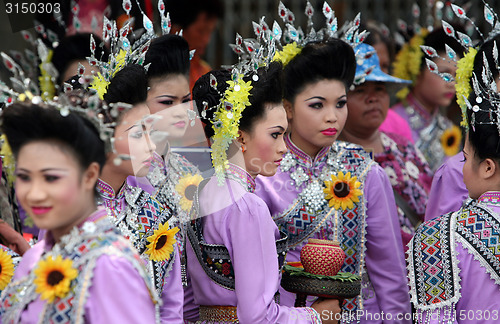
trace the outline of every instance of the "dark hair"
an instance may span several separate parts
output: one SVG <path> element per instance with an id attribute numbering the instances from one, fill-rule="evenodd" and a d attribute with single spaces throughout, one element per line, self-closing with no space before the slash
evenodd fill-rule
<path id="1" fill-rule="evenodd" d="M 339 39 L 330 39 L 324 42 L 316 42 L 307 44 L 298 55 L 297 55 L 284 67 L 284 98 L 293 103 L 298 94 L 308 85 L 323 80 L 329 80 L 333 79 L 341 81 L 348 90 L 354 79 L 356 67 L 354 51 L 351 46 Z"/>
<path id="2" fill-rule="evenodd" d="M 278 62 L 273 62 L 267 67 L 259 68 L 257 72 L 258 77 L 258 81 L 252 81 L 252 88 L 250 91 L 249 99 L 250 105 L 243 110 L 238 129 L 251 132 L 256 121 L 262 118 L 266 111 L 266 104 L 280 104 L 282 100 L 283 87 L 282 86 L 282 65 Z M 205 135 L 209 138 L 214 135 L 213 126 L 211 121 L 218 105 L 222 99 L 225 91 L 228 87 L 227 81 L 231 80 L 231 72 L 224 70 L 216 70 L 208 73 L 199 78 L 196 82 L 193 88 L 193 99 L 195 101 L 202 120 L 205 125 Z M 210 75 L 213 75 L 217 80 L 217 90 L 213 89 L 210 83 Z M 205 111 L 206 114 L 204 118 L 202 113 L 206 105 L 209 109 Z M 252 79 L 250 76 L 244 78 L 244 82 Z"/>
<path id="3" fill-rule="evenodd" d="M 443 28 L 436 28 L 425 37 L 423 45 L 433 47 L 437 52 L 437 53 L 444 57 L 443 53 L 446 53 L 446 45 L 453 49 L 459 57 L 463 57 L 464 47 L 454 38 L 446 34 Z M 423 55 L 420 65 L 420 72 L 427 68 L 427 63 L 426 65 L 425 55 Z M 451 26 L 456 30 L 454 31 L 461 31 L 459 32 L 466 33 L 462 26 L 455 24 Z"/>
<path id="4" fill-rule="evenodd" d="M 19 152 L 23 146 L 35 141 L 52 141 L 68 149 L 78 162 L 83 171 L 93 162 L 97 162 L 102 168 L 106 161 L 105 150 L 105 144 L 100 138 L 99 132 L 91 122 L 75 113 L 71 113 L 66 116 L 62 116 L 58 109 L 51 107 L 43 107 L 33 104 L 20 103 L 16 103 L 4 109 L 1 118 L 2 125 L 1 130 L 5 134 L 14 155 L 17 160 Z"/>
<path id="5" fill-rule="evenodd" d="M 484 85 L 482 75 L 484 63 L 483 59 L 486 57 L 491 73 L 494 79 L 497 79 L 500 74 L 499 68 L 495 62 L 493 55 L 493 50 L 496 43 L 497 50 L 497 55 L 500 48 L 500 35 L 498 35 L 493 38 L 489 40 L 482 44 L 477 53 L 474 59 L 473 68 L 473 72 L 481 85 L 486 86 L 490 85 Z M 472 79 L 471 77 L 470 82 L 472 88 Z"/>
<path id="6" fill-rule="evenodd" d="M 189 78 L 190 61 L 189 52 L 189 47 L 187 41 L 178 35 L 167 34 L 157 38 L 151 44 L 146 54 L 144 66 L 150 63 L 147 73 L 147 77 L 150 82 L 152 78 L 158 77 L 162 77 L 173 74 L 181 74 Z"/>
<path id="7" fill-rule="evenodd" d="M 473 112 L 472 109 L 467 109 L 468 135 L 470 145 L 474 148 L 475 156 L 482 160 L 489 158 L 495 159 L 500 162 L 500 137 L 498 128 L 496 123 L 498 114 L 492 105 L 489 100 L 484 99 L 478 104 L 476 100 L 477 96 L 474 91 L 473 91 L 469 98 L 472 105 L 478 105 L 481 109 L 477 112 Z M 500 102 L 500 97 L 496 93 L 494 101 Z M 472 124 L 472 117 L 473 113 L 475 122 Z"/>
<path id="8" fill-rule="evenodd" d="M 185 0 L 181 1 L 177 0 L 168 0 L 165 2 L 166 12 L 170 13 L 172 24 L 179 25 L 183 29 L 187 29 L 197 18 L 202 13 L 206 13 L 209 18 L 215 18 L 222 19 L 224 15 L 224 4 L 219 0 Z"/>
<path id="9" fill-rule="evenodd" d="M 77 34 L 64 38 L 54 50 L 52 59 L 52 63 L 59 73 L 57 84 L 60 84 L 65 81 L 61 79 L 68 66 L 74 61 L 85 61 L 91 56 L 90 43 L 90 33 L 83 33 L 81 34 Z M 95 52 L 95 56 L 98 60 L 107 61 L 108 59 L 109 52 L 106 47 L 97 46 Z M 94 35 L 95 43 L 100 45 L 101 41 L 98 36 Z"/>
<path id="10" fill-rule="evenodd" d="M 112 79 L 104 96 L 104 100 L 108 103 L 116 103 L 120 102 L 135 105 L 146 101 L 147 97 L 147 83 L 145 70 L 142 66 L 135 64 L 129 64 L 119 71 L 115 75 Z"/>
<path id="11" fill-rule="evenodd" d="M 193 87 L 192 93 L 192 97 L 195 102 L 201 119 L 204 124 L 204 131 L 207 138 L 214 136 L 213 126 L 211 120 L 213 119 L 216 108 L 219 104 L 228 86 L 227 81 L 231 81 L 231 73 L 227 70 L 214 70 L 203 75 L 198 79 Z M 217 82 L 216 91 L 210 84 L 210 80 L 211 76 L 215 77 Z M 203 114 L 204 109 L 206 113 Z M 208 109 L 205 110 L 206 106 Z"/>

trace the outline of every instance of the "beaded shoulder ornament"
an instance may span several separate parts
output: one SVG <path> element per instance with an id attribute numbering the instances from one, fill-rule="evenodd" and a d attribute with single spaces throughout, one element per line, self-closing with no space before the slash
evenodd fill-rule
<path id="1" fill-rule="evenodd" d="M 252 22 L 253 28 L 256 38 L 243 39 L 240 34 L 236 34 L 236 42 L 230 46 L 239 58 L 239 62 L 231 67 L 232 80 L 228 81 L 229 86 L 221 97 L 223 98 L 217 106 L 211 107 L 205 105 L 201 113 L 202 117 L 206 116 L 206 110 L 216 109 L 212 122 L 214 131 L 212 149 L 212 162 L 220 183 L 223 179 L 225 170 L 229 167 L 226 152 L 230 144 L 237 136 L 239 122 L 243 110 L 250 104 L 248 99 L 252 88 L 252 82 L 258 82 L 257 70 L 268 65 L 272 61 L 280 61 L 284 66 L 296 56 L 307 43 L 323 40 L 329 37 L 339 37 L 353 47 L 364 41 L 368 33 L 365 31 L 359 32 L 360 14 L 351 22 L 347 23 L 339 30 L 334 12 L 325 1 L 322 11 L 326 19 L 326 26 L 317 31 L 313 27 L 314 8 L 308 0 L 305 10 L 305 14 L 309 18 L 307 23 L 309 31 L 306 35 L 301 28 L 294 26 L 295 16 L 293 12 L 284 6 L 281 1 L 278 7 L 278 14 L 285 24 L 284 32 L 276 20 L 270 29 L 263 16 L 258 22 Z M 216 78 L 211 75 L 210 84 L 214 90 L 218 91 Z M 244 81 L 243 77 L 251 77 L 251 81 Z"/>

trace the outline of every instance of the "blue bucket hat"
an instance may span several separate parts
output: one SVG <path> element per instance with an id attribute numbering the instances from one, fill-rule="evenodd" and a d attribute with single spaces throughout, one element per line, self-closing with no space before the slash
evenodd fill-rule
<path id="1" fill-rule="evenodd" d="M 394 77 L 383 72 L 380 67 L 379 59 L 375 49 L 371 46 L 363 43 L 353 48 L 356 55 L 356 71 L 353 84 L 356 86 L 368 81 L 381 82 L 387 83 L 388 87 L 390 85 L 400 88 L 405 86 L 411 83 L 411 81 Z"/>

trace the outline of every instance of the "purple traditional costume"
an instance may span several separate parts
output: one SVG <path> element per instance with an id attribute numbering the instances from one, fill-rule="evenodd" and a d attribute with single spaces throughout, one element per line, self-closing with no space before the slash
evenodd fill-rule
<path id="1" fill-rule="evenodd" d="M 213 177 L 199 187 L 199 205 L 195 204 L 193 209 L 198 211 L 199 218 L 189 226 L 188 234 L 189 242 L 186 248 L 188 272 L 194 294 L 194 302 L 200 306 L 200 320 L 212 322 L 233 322 L 237 320 L 242 323 L 321 323 L 318 313 L 311 308 L 298 308 L 279 306 L 275 300 L 279 287 L 281 275 L 278 256 L 283 261 L 286 248 L 286 240 L 281 235 L 272 219 L 266 204 L 254 193 L 255 181 L 246 171 L 230 163 L 224 183 L 219 186 L 217 177 Z"/>
<path id="2" fill-rule="evenodd" d="M 157 319 L 155 305 L 160 303 L 152 283 L 151 283 L 143 264 L 137 253 L 109 221 L 105 210 L 100 209 L 87 218 L 85 222 L 61 238 L 60 242 L 55 243 L 50 233 L 41 241 L 25 253 L 16 271 L 12 281 L 2 293 L 0 309 L 2 323 L 150 323 L 155 323 Z M 57 297 L 50 303 L 42 299 L 36 289 L 34 269 L 38 268 L 39 262 L 48 256 L 61 256 L 64 260 L 69 259 L 79 275 L 70 282 L 70 289 L 64 297 Z"/>
<path id="3" fill-rule="evenodd" d="M 468 200 L 457 212 L 451 212 L 440 217 L 426 222 L 418 229 L 411 243 L 408 257 L 411 294 L 418 316 L 417 323 L 498 323 L 500 319 L 500 267 L 499 263 L 500 239 L 500 192 L 486 192 L 477 200 Z"/>
<path id="4" fill-rule="evenodd" d="M 398 212 L 403 244 L 406 247 L 415 232 L 415 224 L 423 221 L 428 198 L 428 194 L 432 178 L 432 173 L 425 159 L 417 148 L 405 139 L 395 134 L 382 132 L 381 136 L 384 152 L 374 155 L 374 160 L 382 167 L 388 176 L 395 194 L 399 194 L 401 201 L 395 200 L 398 205 Z M 411 217 L 416 218 L 411 221 Z"/>
<path id="5" fill-rule="evenodd" d="M 159 202 L 143 189 L 129 186 L 125 183 L 116 195 L 111 187 L 99 178 L 96 187 L 101 199 L 100 203 L 105 206 L 109 216 L 113 218 L 116 225 L 125 237 L 127 237 L 138 251 L 145 263 L 155 287 L 163 302 L 160 313 L 162 322 L 167 323 L 182 323 L 183 293 L 178 245 L 174 245 L 174 251 L 168 260 L 157 261 L 151 260 L 149 255 L 145 254 L 147 243 L 147 238 L 151 236 L 158 227 L 171 219 L 172 213 L 170 207 Z"/>
<path id="6" fill-rule="evenodd" d="M 464 156 L 462 152 L 460 152 L 445 162 L 436 172 L 433 179 L 425 214 L 425 221 L 430 220 L 450 212 L 456 211 L 461 207 L 463 202 L 469 197 L 468 192 L 463 181 L 463 162 Z"/>
<path id="7" fill-rule="evenodd" d="M 432 171 L 435 171 L 448 157 L 445 153 L 442 143 L 442 137 L 445 130 L 450 129 L 453 125 L 451 121 L 439 113 L 439 109 L 436 107 L 435 112 L 431 114 L 420 104 L 414 96 L 410 93 L 405 100 L 405 104 L 401 103 L 397 104 L 391 108 L 408 122 L 412 130 L 412 134 L 413 140 L 417 148 L 422 152 L 430 166 Z"/>
<path id="8" fill-rule="evenodd" d="M 290 250 L 287 255 L 287 262 L 300 261 L 300 250 L 305 244 L 308 238 L 337 239 L 347 256 L 341 271 L 355 273 L 362 277 L 362 294 L 354 299 L 346 300 L 343 306 L 343 316 L 348 316 L 344 322 L 382 323 L 364 316 L 356 317 L 356 311 L 363 310 L 365 314 L 391 314 L 392 319 L 383 322 L 406 323 L 410 321 L 396 320 L 397 313 L 410 313 L 410 306 L 406 280 L 404 256 L 396 208 L 390 183 L 387 176 L 379 166 L 369 158 L 368 154 L 358 146 L 337 141 L 330 147 L 324 147 L 313 160 L 296 146 L 287 135 L 285 139 L 288 149 L 275 176 L 269 178 L 257 177 L 257 193 L 267 204 L 275 221 L 288 236 Z M 330 207 L 323 191 L 323 182 L 331 179 L 332 174 L 336 176 L 340 172 L 349 173 L 360 181 L 362 194 L 358 202 L 354 202 L 352 208 L 347 207 L 343 210 Z M 280 288 L 282 305 L 293 305 L 296 296 Z"/>

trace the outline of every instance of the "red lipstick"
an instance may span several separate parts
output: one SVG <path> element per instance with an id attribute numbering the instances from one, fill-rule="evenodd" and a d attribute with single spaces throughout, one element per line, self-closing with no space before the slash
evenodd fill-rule
<path id="1" fill-rule="evenodd" d="M 337 129 L 333 128 L 330 128 L 326 129 L 320 132 L 324 135 L 327 136 L 333 136 L 337 134 Z"/>

